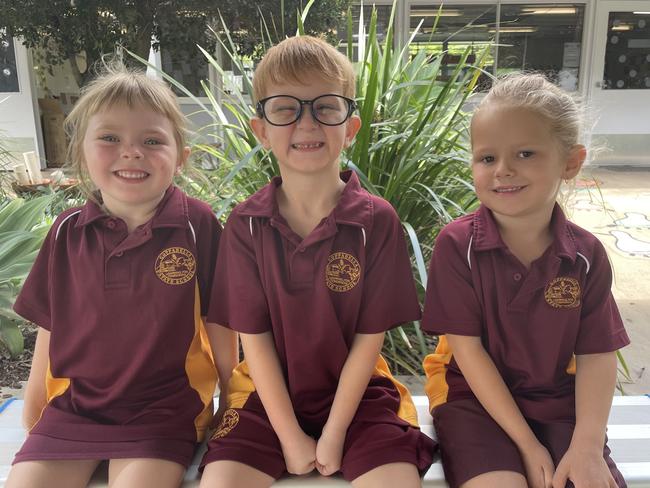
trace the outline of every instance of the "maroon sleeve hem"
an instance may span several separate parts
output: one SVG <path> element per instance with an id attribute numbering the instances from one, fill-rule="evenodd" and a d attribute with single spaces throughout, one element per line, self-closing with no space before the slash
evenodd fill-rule
<path id="1" fill-rule="evenodd" d="M 433 335 L 440 335 L 449 334 L 465 336 L 482 336 L 483 330 L 480 324 L 459 324 L 458 322 L 450 323 L 443 323 L 437 322 L 428 327 L 421 327 L 422 330 L 428 334 Z"/>
<path id="2" fill-rule="evenodd" d="M 375 323 L 364 326 L 357 327 L 355 333 L 367 334 L 371 334 L 385 332 L 391 330 L 400 326 L 420 319 L 421 315 L 418 309 L 417 313 L 408 314 L 398 318 L 391 318 L 382 320 Z"/>
<path id="3" fill-rule="evenodd" d="M 630 344 L 630 340 L 625 330 L 621 329 L 611 337 L 609 342 L 603 343 L 602 347 L 580 348 L 575 350 L 575 355 L 595 354 L 613 352 L 618 350 Z"/>
<path id="4" fill-rule="evenodd" d="M 51 323 L 50 318 L 47 314 L 28 304 L 22 299 L 18 297 L 14 304 L 13 308 L 16 313 L 25 319 L 49 331 L 51 328 Z"/>

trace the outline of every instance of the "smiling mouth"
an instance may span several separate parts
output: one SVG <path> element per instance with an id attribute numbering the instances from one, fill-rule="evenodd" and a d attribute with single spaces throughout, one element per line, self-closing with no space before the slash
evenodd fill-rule
<path id="1" fill-rule="evenodd" d="M 294 149 L 302 150 L 311 149 L 316 149 L 320 148 L 324 146 L 324 142 L 316 142 L 312 143 L 295 143 L 290 146 Z"/>
<path id="2" fill-rule="evenodd" d="M 527 186 L 510 186 L 508 187 L 503 187 L 495 188 L 493 191 L 497 193 L 513 193 L 521 190 L 525 188 Z"/>
<path id="3" fill-rule="evenodd" d="M 131 180 L 142 180 L 148 177 L 150 175 L 146 172 L 137 170 L 118 170 L 113 172 L 113 174 L 121 178 Z"/>

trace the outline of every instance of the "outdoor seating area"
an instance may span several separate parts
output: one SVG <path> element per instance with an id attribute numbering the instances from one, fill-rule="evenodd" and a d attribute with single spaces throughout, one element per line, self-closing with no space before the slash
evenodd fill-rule
<path id="1" fill-rule="evenodd" d="M 608 430 L 609 445 L 612 451 L 612 456 L 630 488 L 650 487 L 650 394 L 640 396 L 615 396 L 609 419 Z M 0 413 L 0 486 L 4 485 L 14 453 L 18 450 L 24 439 L 25 432 L 21 425 L 22 400 L 10 401 Z M 273 485 L 297 488 L 322 487 L 332 488 L 349 486 L 341 477 L 324 478 L 318 475 L 310 475 L 302 477 L 288 477 L 277 482 Z M 415 396 L 414 401 L 417 407 L 422 430 L 429 435 L 433 435 L 432 419 L 427 410 L 428 402 L 425 396 Z M 423 481 L 423 487 L 445 487 L 442 465 L 438 459 L 426 474 Z M 187 471 L 183 488 L 198 487 L 198 465 L 204 450 L 200 449 L 197 453 L 192 465 Z M 99 488 L 107 487 L 105 470 L 100 469 L 88 487 Z"/>

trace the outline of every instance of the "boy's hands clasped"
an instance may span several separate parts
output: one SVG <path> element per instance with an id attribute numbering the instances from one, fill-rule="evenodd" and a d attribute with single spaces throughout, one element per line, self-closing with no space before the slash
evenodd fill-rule
<path id="1" fill-rule="evenodd" d="M 338 432 L 326 427 L 317 441 L 301 431 L 290 443 L 281 444 L 287 471 L 292 474 L 301 475 L 307 474 L 316 469 L 322 476 L 330 476 L 340 470 L 346 431 Z"/>
<path id="2" fill-rule="evenodd" d="M 345 429 L 342 431 L 330 428 L 326 424 L 318 441 L 316 451 L 316 467 L 322 476 L 329 476 L 340 470 L 346 433 Z"/>
<path id="3" fill-rule="evenodd" d="M 291 474 L 301 475 L 309 473 L 314 470 L 316 463 L 316 441 L 302 431 L 299 431 L 291 441 L 282 445 L 282 449 L 287 471 Z"/>

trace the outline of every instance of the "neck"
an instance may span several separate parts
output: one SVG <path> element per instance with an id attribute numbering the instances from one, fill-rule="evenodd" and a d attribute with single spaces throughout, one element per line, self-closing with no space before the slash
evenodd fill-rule
<path id="1" fill-rule="evenodd" d="M 152 219 L 163 196 L 155 201 L 149 202 L 139 205 L 134 205 L 122 204 L 115 202 L 104 200 L 102 207 L 107 214 L 120 219 L 126 223 L 129 233 L 133 232 L 136 228 L 146 223 Z"/>
<path id="2" fill-rule="evenodd" d="M 281 213 L 288 208 L 293 213 L 301 213 L 308 216 L 318 216 L 323 217 L 329 214 L 336 205 L 346 183 L 340 179 L 338 167 L 334 167 L 334 171 L 329 171 L 325 174 L 321 174 L 316 177 L 312 174 L 308 175 L 294 173 L 287 175 L 282 175 L 282 184 L 278 190 L 278 203 Z"/>

